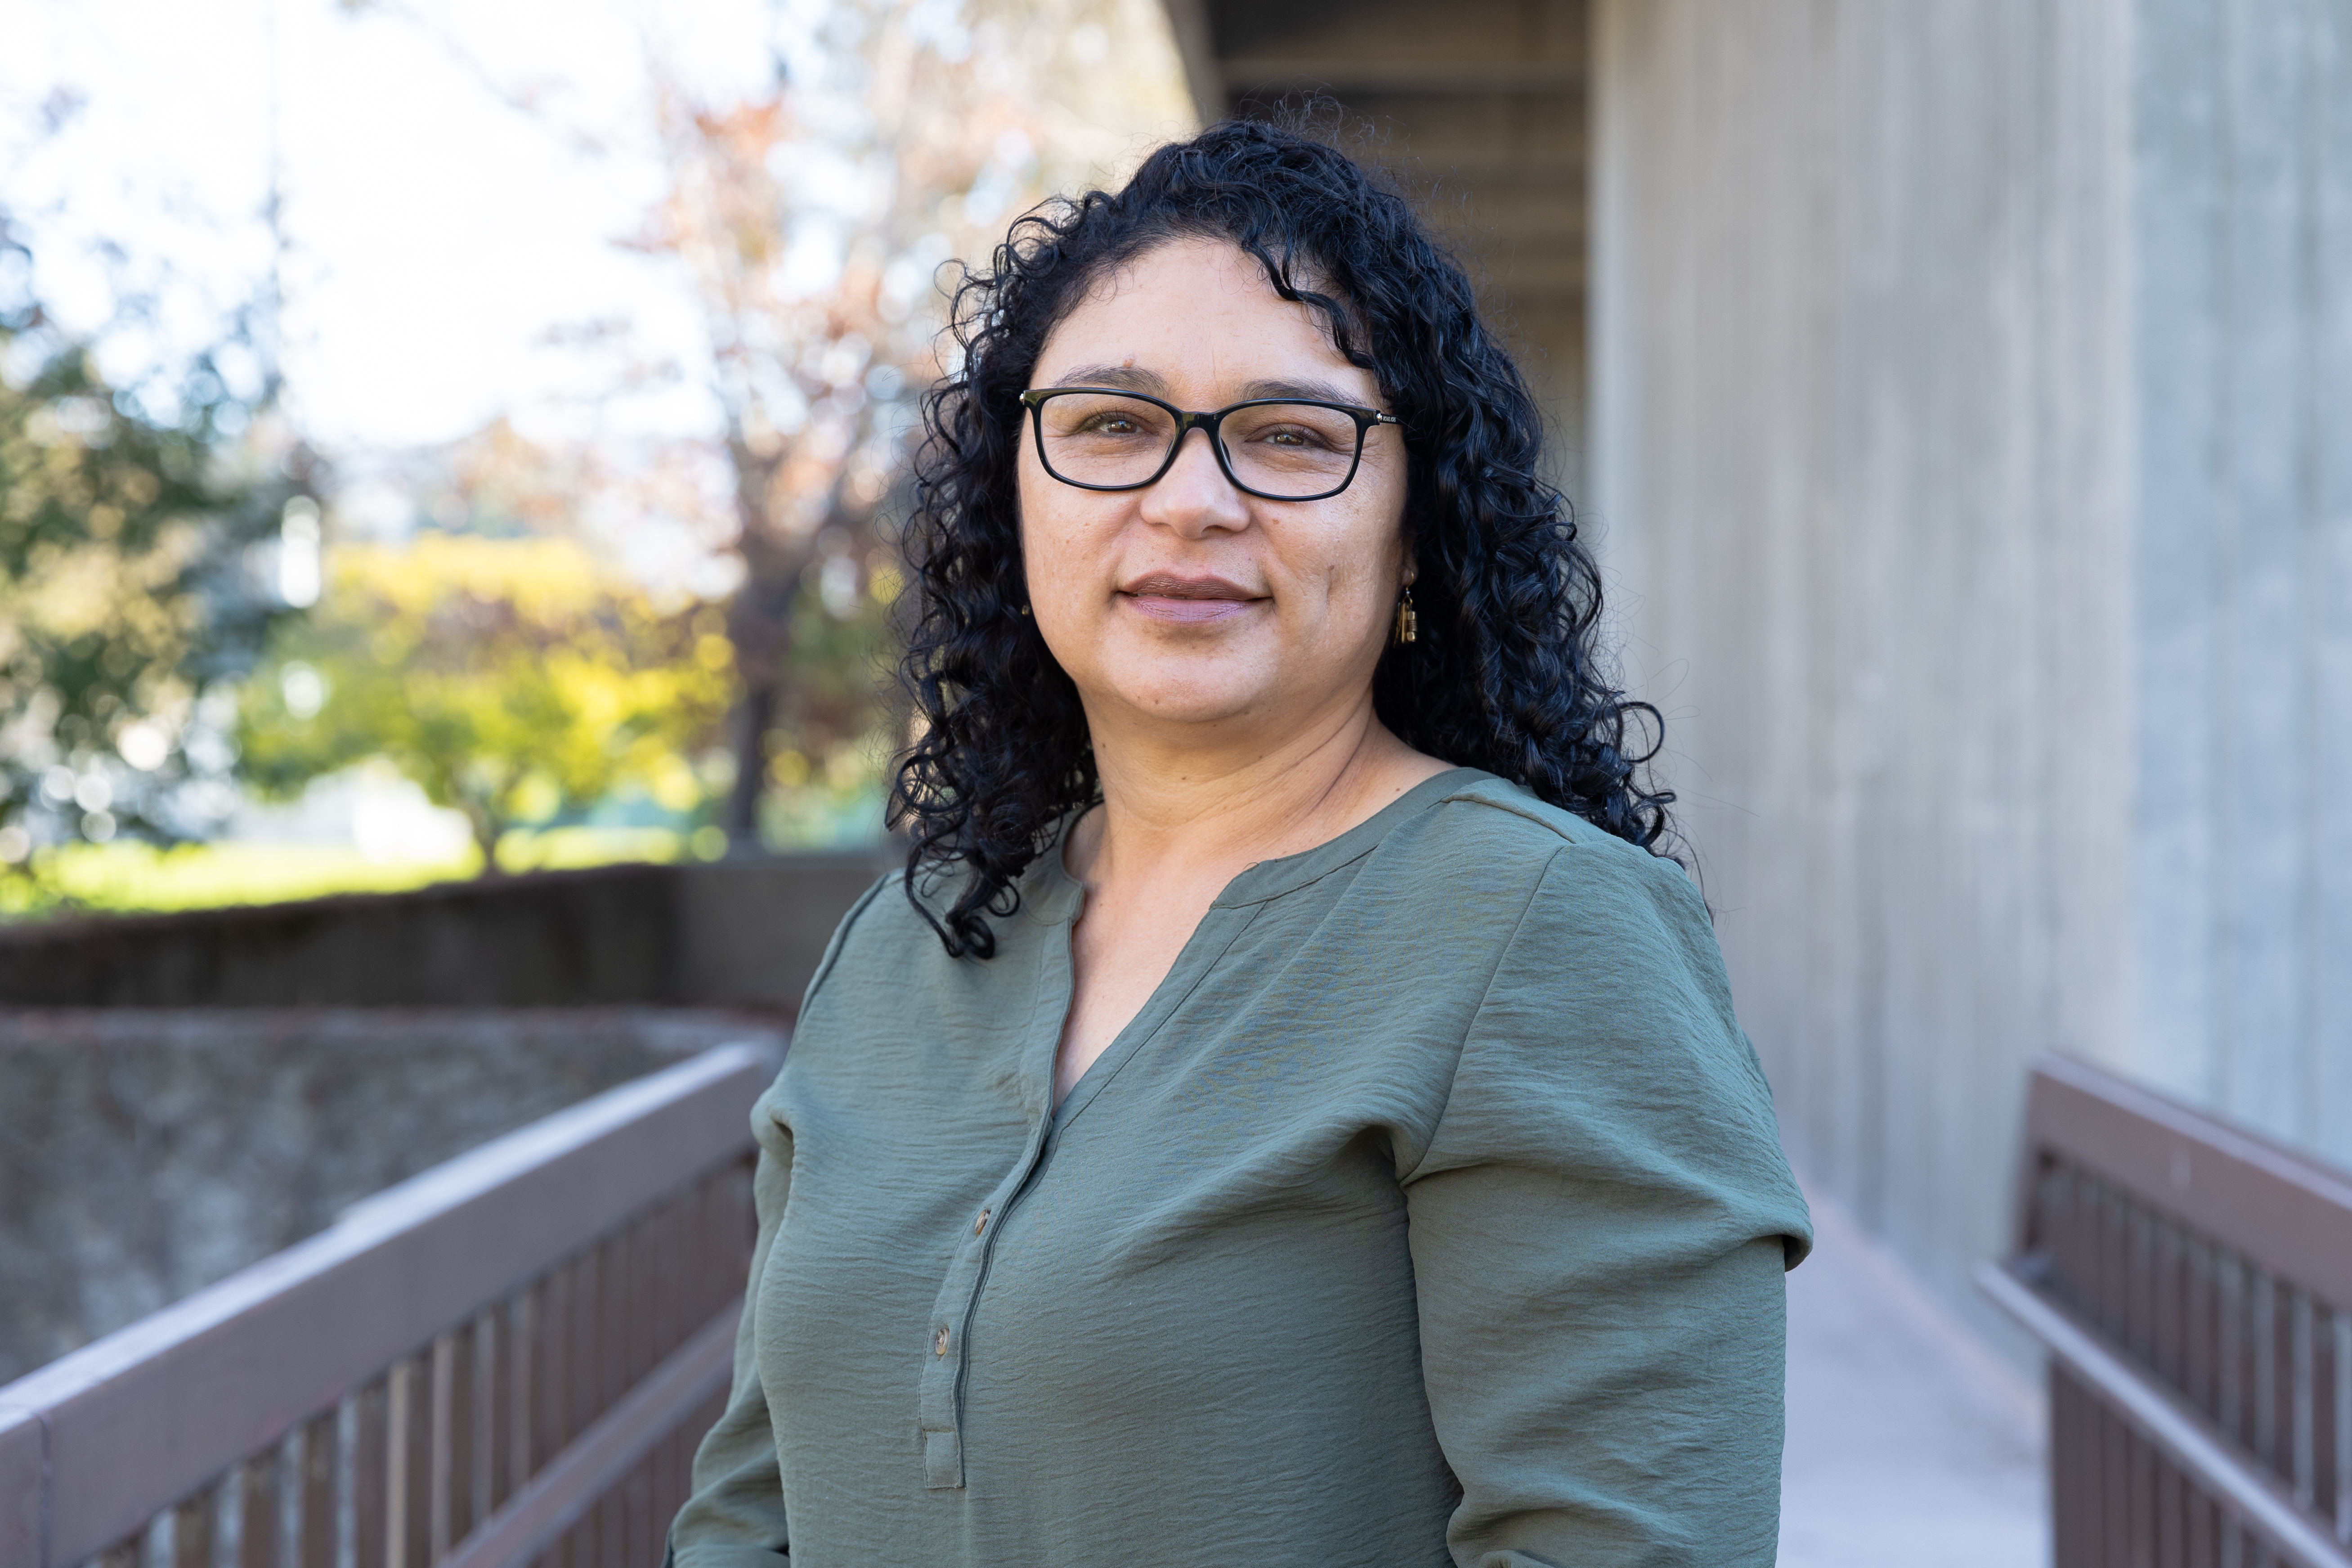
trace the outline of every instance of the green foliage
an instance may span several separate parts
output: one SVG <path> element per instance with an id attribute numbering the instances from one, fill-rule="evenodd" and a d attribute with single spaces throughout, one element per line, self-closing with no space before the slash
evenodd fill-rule
<path id="1" fill-rule="evenodd" d="M 251 664 L 281 605 L 247 563 L 252 547 L 276 533 L 286 502 L 299 491 L 282 464 L 259 458 L 253 407 L 232 394 L 208 362 L 197 364 L 166 416 L 103 380 L 84 345 L 53 346 L 34 310 L 0 319 L 0 365 L 37 358 L 28 374 L 0 377 L 0 872 L 22 866 L 37 844 L 109 839 L 121 830 L 167 842 L 203 826 L 202 794 L 184 787 L 210 778 L 215 805 L 227 795 L 218 780 L 231 760 L 218 735 L 206 753 L 199 700 Z"/>
<path id="2" fill-rule="evenodd" d="M 762 837 L 773 846 L 817 846 L 865 840 L 881 833 L 887 761 L 900 744 L 904 719 L 889 670 L 898 648 L 892 605 L 904 583 L 898 569 L 887 563 L 873 569 L 854 592 L 856 557 L 825 556 L 804 572 L 786 627 L 787 640 L 777 665 L 778 700 L 762 743 L 767 776 L 760 823 Z M 836 574 L 831 592 L 821 586 L 828 571 Z"/>
<path id="3" fill-rule="evenodd" d="M 314 778 L 374 757 L 388 760 L 437 804 L 464 813 L 491 869 L 499 839 L 510 826 L 585 808 L 630 785 L 676 814 L 700 807 L 706 787 L 688 759 L 708 743 L 731 689 L 732 655 L 715 610 L 665 613 L 643 590 L 562 537 L 497 539 L 426 532 L 404 548 L 351 545 L 331 552 L 325 594 L 311 616 L 286 626 L 244 698 L 238 729 L 244 776 L 263 794 L 290 797 Z"/>

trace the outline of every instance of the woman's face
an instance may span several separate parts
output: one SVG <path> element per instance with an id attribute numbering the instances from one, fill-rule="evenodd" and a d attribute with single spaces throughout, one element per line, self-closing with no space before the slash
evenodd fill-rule
<path id="1" fill-rule="evenodd" d="M 1149 489 L 1115 492 L 1084 490 L 1055 479 L 1041 467 L 1033 422 L 1020 447 L 1019 493 L 1027 584 L 1039 631 L 1082 695 L 1093 724 L 1140 721 L 1213 726 L 1229 732 L 1303 723 L 1364 700 L 1407 569 L 1402 526 L 1406 484 L 1404 445 L 1395 426 L 1372 427 L 1353 481 L 1339 494 L 1311 501 L 1266 500 L 1243 492 L 1223 476 L 1203 432 L 1187 433 L 1174 465 Z M 1337 353 L 1320 311 L 1276 296 L 1261 266 L 1230 244 L 1207 239 L 1169 242 L 1102 279 L 1046 340 L 1031 386 L 1098 386 L 1139 391 L 1187 410 L 1214 410 L 1255 397 L 1308 397 L 1384 409 L 1373 377 Z"/>

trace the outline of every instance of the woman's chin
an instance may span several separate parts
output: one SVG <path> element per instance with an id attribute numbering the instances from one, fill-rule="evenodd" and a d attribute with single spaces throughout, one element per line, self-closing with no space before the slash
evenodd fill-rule
<path id="1" fill-rule="evenodd" d="M 1139 670 L 1112 683 L 1108 697 L 1144 721 L 1175 726 L 1205 727 L 1243 723 L 1266 708 L 1275 685 L 1258 671 L 1213 668 L 1185 668 Z"/>

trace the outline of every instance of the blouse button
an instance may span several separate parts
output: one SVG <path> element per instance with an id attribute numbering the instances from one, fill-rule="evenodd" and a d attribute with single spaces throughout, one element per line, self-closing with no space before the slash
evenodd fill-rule
<path id="1" fill-rule="evenodd" d="M 983 1233 L 992 1211 L 989 1209 L 983 1209 L 980 1213 L 975 1222 L 973 1231 L 976 1236 Z"/>
<path id="2" fill-rule="evenodd" d="M 938 1329 L 934 1342 L 936 1355 L 943 1357 L 946 1353 L 949 1346 L 950 1331 L 946 1326 L 942 1326 Z"/>

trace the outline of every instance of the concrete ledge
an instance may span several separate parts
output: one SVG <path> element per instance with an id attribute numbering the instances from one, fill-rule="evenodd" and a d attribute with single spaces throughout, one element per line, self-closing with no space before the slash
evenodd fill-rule
<path id="1" fill-rule="evenodd" d="M 363 895 L 164 915 L 83 919 L 0 928 L 0 1005 L 21 1006 L 508 1006 L 667 1004 L 793 1010 L 835 922 L 894 857 L 882 850 L 754 858 L 708 865 L 630 865 L 446 884 L 402 894 Z"/>

